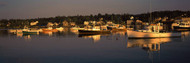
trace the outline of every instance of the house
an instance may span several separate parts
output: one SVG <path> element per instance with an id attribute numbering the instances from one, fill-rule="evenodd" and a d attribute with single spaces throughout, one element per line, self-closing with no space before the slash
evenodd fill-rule
<path id="1" fill-rule="evenodd" d="M 39 22 L 37 21 L 33 22 L 31 22 L 30 25 L 31 26 L 37 25 Z"/>
<path id="2" fill-rule="evenodd" d="M 187 18 L 182 18 L 183 21 L 190 21 L 190 17 L 185 17 Z"/>
<path id="3" fill-rule="evenodd" d="M 75 26 L 76 25 L 75 22 L 70 22 L 70 23 L 71 26 Z"/>
<path id="4" fill-rule="evenodd" d="M 69 26 L 69 23 L 66 21 L 61 22 L 63 23 L 63 26 Z"/>
<path id="5" fill-rule="evenodd" d="M 84 21 L 84 25 L 89 25 L 89 22 L 88 21 Z"/>
<path id="6" fill-rule="evenodd" d="M 101 25 L 106 24 L 102 21 L 100 21 L 96 22 L 97 25 Z"/>
<path id="7" fill-rule="evenodd" d="M 109 25 L 114 23 L 110 21 L 109 21 L 106 23 Z"/>
<path id="8" fill-rule="evenodd" d="M 52 22 L 48 22 L 47 27 L 52 27 L 54 24 Z"/>
<path id="9" fill-rule="evenodd" d="M 143 22 L 140 20 L 132 21 L 134 20 L 127 20 L 126 28 L 127 27 L 129 29 L 133 29 L 131 28 L 138 29 L 142 29 Z"/>
<path id="10" fill-rule="evenodd" d="M 59 24 L 55 22 L 54 25 L 54 26 L 58 26 Z"/>

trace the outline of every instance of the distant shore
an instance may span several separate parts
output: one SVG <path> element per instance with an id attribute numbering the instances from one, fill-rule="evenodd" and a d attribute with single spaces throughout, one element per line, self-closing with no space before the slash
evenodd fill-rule
<path id="1" fill-rule="evenodd" d="M 64 21 L 70 23 L 75 23 L 75 25 L 83 25 L 84 23 L 84 21 L 101 21 L 106 22 L 110 21 L 117 24 L 121 24 L 125 25 L 127 22 L 127 21 L 131 19 L 131 15 L 132 16 L 134 17 L 134 21 L 139 20 L 143 22 L 149 22 L 150 20 L 150 13 L 142 13 L 144 14 L 139 14 L 135 15 L 131 14 L 106 14 L 90 15 L 84 16 L 80 15 L 74 16 L 59 16 L 47 18 L 43 18 L 29 19 L 1 19 L 0 22 L 0 29 L 15 28 L 23 28 L 25 26 L 30 26 L 30 23 L 33 22 L 38 21 L 39 23 L 35 26 L 38 27 L 43 27 L 47 25 L 49 21 L 50 22 L 53 23 L 57 23 L 58 25 L 56 26 L 63 26 L 63 23 Z M 150 21 L 154 22 L 158 18 L 162 18 L 167 17 L 167 20 L 170 20 L 175 19 L 175 20 L 185 17 L 190 17 L 190 11 L 181 11 L 177 10 L 175 11 L 156 11 L 151 13 L 152 17 L 151 19 L 153 19 Z"/>

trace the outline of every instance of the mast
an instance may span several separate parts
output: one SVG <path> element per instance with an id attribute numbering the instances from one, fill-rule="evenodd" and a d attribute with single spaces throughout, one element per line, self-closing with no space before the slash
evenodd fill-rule
<path id="1" fill-rule="evenodd" d="M 149 11 L 150 15 L 149 20 L 149 24 L 153 23 L 152 22 L 152 12 L 151 8 L 152 10 L 151 0 L 149 0 Z"/>

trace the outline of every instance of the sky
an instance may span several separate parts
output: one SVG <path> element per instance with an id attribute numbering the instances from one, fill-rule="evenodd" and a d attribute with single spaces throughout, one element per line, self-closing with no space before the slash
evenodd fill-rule
<path id="1" fill-rule="evenodd" d="M 153 11 L 157 11 L 172 10 L 176 10 L 189 11 L 190 9 L 190 0 L 4 0 L 0 0 L 0 19 L 22 19 L 39 18 L 48 17 L 63 16 L 67 16 L 84 15 L 88 15 L 92 14 L 95 15 L 99 13 L 103 14 L 107 13 L 108 14 L 121 14 L 125 13 L 132 14 L 137 14 L 150 12 L 150 8 L 152 12 Z M 151 3 L 149 2 L 151 1 Z M 151 4 L 151 8 L 150 5 Z"/>

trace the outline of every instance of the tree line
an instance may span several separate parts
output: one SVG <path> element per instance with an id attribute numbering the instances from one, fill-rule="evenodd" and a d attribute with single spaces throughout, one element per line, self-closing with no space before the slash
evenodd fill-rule
<path id="1" fill-rule="evenodd" d="M 100 13 L 97 15 L 88 15 L 82 16 L 84 15 L 70 16 L 59 16 L 46 18 L 42 18 L 28 19 L 1 19 L 0 22 L 0 27 L 3 28 L 14 28 L 14 27 L 18 28 L 22 27 L 26 25 L 29 25 L 30 22 L 39 21 L 38 26 L 43 26 L 47 25 L 48 22 L 53 22 L 60 23 L 60 24 L 64 21 L 70 22 L 74 22 L 78 25 L 83 24 L 84 21 L 100 21 L 100 20 L 105 22 L 110 21 L 111 21 L 118 24 L 124 23 L 128 20 L 130 20 L 130 17 L 133 16 L 134 18 L 134 20 L 140 20 L 144 22 L 148 22 L 150 18 L 150 14 L 151 15 L 151 19 L 155 19 L 159 17 L 163 18 L 164 17 L 168 17 L 168 19 L 174 19 L 184 17 L 190 17 L 190 11 L 182 11 L 176 10 L 174 11 L 157 11 L 150 13 L 146 12 L 148 13 L 136 14 L 137 15 L 131 14 L 100 14 Z M 8 25 L 9 24 L 11 25 Z"/>

